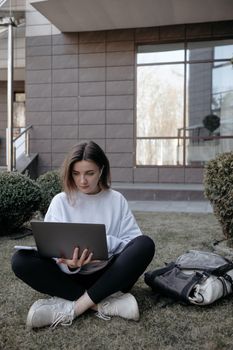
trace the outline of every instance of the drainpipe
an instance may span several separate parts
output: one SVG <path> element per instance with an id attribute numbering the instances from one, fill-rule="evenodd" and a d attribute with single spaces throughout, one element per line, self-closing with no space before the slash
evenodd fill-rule
<path id="1" fill-rule="evenodd" d="M 7 151 L 7 167 L 8 171 L 13 171 L 13 83 L 14 63 L 14 59 L 13 36 L 13 28 L 16 24 L 14 17 L 7 17 L 5 18 L 0 18 L 0 26 L 8 27 L 8 55 L 7 78 L 7 143 L 6 147 Z"/>
<path id="2" fill-rule="evenodd" d="M 7 81 L 7 104 L 8 126 L 8 134 L 7 143 L 8 141 L 7 149 L 8 155 L 7 160 L 8 158 L 8 162 L 7 166 L 9 172 L 13 170 L 13 72 L 14 67 L 13 63 L 14 59 L 13 37 L 13 25 L 11 21 L 11 19 L 8 25 L 8 60 Z"/>

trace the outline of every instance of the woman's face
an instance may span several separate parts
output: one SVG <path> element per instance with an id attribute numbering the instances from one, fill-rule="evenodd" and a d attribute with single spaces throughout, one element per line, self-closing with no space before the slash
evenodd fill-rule
<path id="1" fill-rule="evenodd" d="M 86 194 L 95 194 L 99 192 L 100 191 L 99 180 L 99 179 L 101 175 L 101 171 L 97 165 L 93 162 L 91 161 L 81 160 L 83 161 L 78 161 L 73 165 L 72 174 L 73 179 L 79 191 Z"/>

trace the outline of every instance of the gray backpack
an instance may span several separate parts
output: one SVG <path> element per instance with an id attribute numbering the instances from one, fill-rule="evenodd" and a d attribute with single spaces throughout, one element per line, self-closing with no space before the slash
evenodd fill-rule
<path id="1" fill-rule="evenodd" d="M 144 273 L 144 279 L 146 284 L 151 287 L 154 292 L 158 295 L 162 295 L 187 304 L 205 305 L 213 303 L 216 300 L 233 292 L 233 262 L 215 253 L 194 250 L 190 250 L 179 257 L 175 261 L 171 262 L 164 267 Z"/>

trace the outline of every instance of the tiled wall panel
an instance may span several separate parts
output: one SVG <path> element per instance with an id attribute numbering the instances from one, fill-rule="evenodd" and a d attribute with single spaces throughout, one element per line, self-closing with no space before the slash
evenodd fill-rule
<path id="1" fill-rule="evenodd" d="M 112 168 L 112 181 L 128 182 L 169 183 L 202 183 L 202 168 L 158 167 L 151 167 L 137 168 L 134 163 L 135 151 L 135 72 L 135 52 L 137 43 L 161 43 L 181 41 L 185 39 L 209 39 L 222 36 L 233 36 L 232 22 L 220 23 L 208 23 L 122 30 L 74 33 L 61 34 L 44 20 L 40 18 L 38 23 L 31 21 L 31 26 L 26 43 L 27 68 L 26 81 L 27 103 L 27 114 L 28 122 L 36 126 L 31 140 L 33 149 L 40 152 L 40 173 L 60 166 L 66 153 L 73 144 L 82 140 L 94 140 L 107 152 Z M 41 33 L 37 32 L 40 20 L 40 25 L 45 27 Z"/>

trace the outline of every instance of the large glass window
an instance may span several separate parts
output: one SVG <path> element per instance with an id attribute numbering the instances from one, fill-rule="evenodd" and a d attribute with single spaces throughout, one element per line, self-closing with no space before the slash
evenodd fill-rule
<path id="1" fill-rule="evenodd" d="M 137 84 L 136 165 L 202 165 L 206 161 L 219 153 L 233 149 L 233 52 L 233 40 L 215 42 L 199 42 L 182 44 L 162 45 L 144 45 L 138 47 L 137 60 Z"/>

